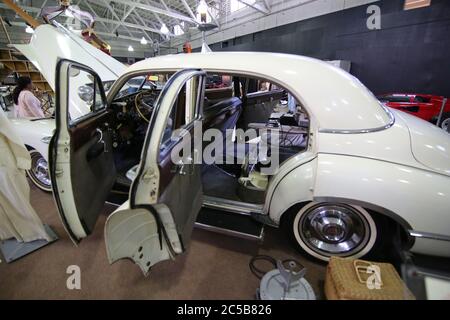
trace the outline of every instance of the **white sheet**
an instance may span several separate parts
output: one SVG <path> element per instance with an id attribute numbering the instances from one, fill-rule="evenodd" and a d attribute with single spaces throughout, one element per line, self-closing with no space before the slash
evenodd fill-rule
<path id="1" fill-rule="evenodd" d="M 31 163 L 30 157 L 28 152 L 6 117 L 2 109 L 0 111 L 0 239 L 3 240 L 13 238 L 21 242 L 28 242 L 40 239 L 50 240 L 39 217 L 29 202 L 30 192 L 28 182 L 25 176 L 25 169 L 28 169 Z"/>

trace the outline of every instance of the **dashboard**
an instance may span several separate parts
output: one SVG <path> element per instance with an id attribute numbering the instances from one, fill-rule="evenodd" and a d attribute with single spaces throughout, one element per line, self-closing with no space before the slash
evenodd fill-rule
<path id="1" fill-rule="evenodd" d="M 111 106 L 114 114 L 115 121 L 114 126 L 113 147 L 116 148 L 126 145 L 141 144 L 145 137 L 149 121 L 152 115 L 155 103 L 159 96 L 161 90 L 157 89 L 152 89 L 148 90 L 143 90 L 130 93 L 119 98 L 114 101 Z"/>

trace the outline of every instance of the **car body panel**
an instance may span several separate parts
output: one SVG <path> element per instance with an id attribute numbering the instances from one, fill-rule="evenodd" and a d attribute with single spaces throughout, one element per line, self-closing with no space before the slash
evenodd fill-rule
<path id="1" fill-rule="evenodd" d="M 23 119 L 13 118 L 10 119 L 12 124 L 16 129 L 18 133 L 21 137 L 25 145 L 31 147 L 36 150 L 48 161 L 48 150 L 49 140 L 53 135 L 55 127 L 55 123 L 54 119 L 43 119 L 39 120 L 22 118 Z"/>
<path id="2" fill-rule="evenodd" d="M 402 117 L 407 122 L 411 138 L 411 146 L 414 157 L 421 163 L 431 169 L 450 176 L 450 143 L 449 134 L 440 129 L 440 128 L 428 123 L 424 124 L 422 120 L 407 114 L 399 114 L 399 117 Z"/>
<path id="3" fill-rule="evenodd" d="M 341 154 L 357 156 L 375 159 L 426 169 L 428 168 L 416 160 L 411 150 L 409 129 L 406 121 L 400 116 L 402 113 L 393 109 L 392 111 L 395 117 L 395 124 L 391 127 L 385 130 L 361 134 L 341 134 L 319 133 L 317 136 L 317 153 Z M 425 126 L 429 124 L 420 120 Z"/>

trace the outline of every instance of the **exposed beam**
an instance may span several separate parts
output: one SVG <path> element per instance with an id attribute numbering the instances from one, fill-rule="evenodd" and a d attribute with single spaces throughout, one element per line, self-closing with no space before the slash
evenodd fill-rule
<path id="1" fill-rule="evenodd" d="M 128 0 L 113 0 L 116 1 L 114 2 L 131 5 L 130 4 L 136 5 L 136 7 L 141 9 L 159 14 L 165 15 L 173 18 L 185 21 L 190 23 L 197 24 L 195 20 L 188 16 L 175 12 L 171 10 L 164 9 L 153 5 L 136 2 Z"/>
<path id="2" fill-rule="evenodd" d="M 146 32 L 148 31 L 142 30 L 143 32 L 147 37 L 151 43 L 153 43 L 153 39 L 151 35 Z M 135 23 L 139 23 L 139 21 L 137 21 L 136 17 L 136 13 L 135 15 L 131 16 L 131 20 L 132 18 Z M 142 20 L 141 23 L 143 23 L 145 26 L 145 24 Z M 141 19 L 143 18 L 138 17 Z"/>
<path id="3" fill-rule="evenodd" d="M 220 27 L 220 23 L 212 14 L 208 6 L 207 11 L 207 12 L 211 18 L 218 27 Z"/>
<path id="4" fill-rule="evenodd" d="M 106 25 L 104 21 L 101 21 L 98 19 L 97 18 L 98 15 L 89 3 L 88 1 L 83 2 L 85 3 L 88 8 L 92 11 L 92 13 L 96 15 L 96 20 L 100 22 L 103 26 L 106 29 L 104 30 L 109 30 L 108 26 Z"/>
<path id="5" fill-rule="evenodd" d="M 134 11 L 135 7 L 133 4 L 129 9 L 128 11 L 124 12 L 124 14 L 120 21 L 121 23 L 125 22 L 125 21 L 132 12 Z M 111 32 L 114 33 L 117 29 L 119 26 L 120 25 L 116 25 Z"/>
<path id="6" fill-rule="evenodd" d="M 21 7 L 11 0 L 3 0 L 4 4 L 7 8 L 12 10 L 23 19 L 31 26 L 34 28 L 39 27 L 40 23 L 27 13 L 23 10 L 25 9 Z M 36 8 L 36 10 L 40 12 L 40 8 Z"/>
<path id="7" fill-rule="evenodd" d="M 112 14 L 117 21 L 118 21 L 120 25 L 122 25 L 129 35 L 132 36 L 131 32 L 130 31 L 125 24 L 125 23 L 122 22 L 120 18 L 115 11 L 113 7 L 105 0 L 101 0 L 106 6 Z M 86 0 L 86 2 L 89 1 L 93 1 L 91 0 Z"/>
<path id="8" fill-rule="evenodd" d="M 142 25 L 123 22 L 124 25 L 129 28 L 132 28 L 140 30 L 144 30 L 164 35 L 159 29 L 153 28 L 146 26 L 142 26 Z M 121 23 L 120 21 L 112 20 L 100 17 L 91 9 L 95 15 L 96 14 L 95 20 L 103 24 L 107 32 L 110 28 L 109 28 L 103 23 L 108 23 L 116 25 Z M 22 6 L 22 10 L 23 9 L 30 12 L 38 12 L 42 11 L 38 8 L 25 6 Z M 0 2 L 0 8 L 3 9 L 11 9 L 6 5 Z M 89 7 L 87 0 L 86 3 Z M 97 34 L 97 29 L 96 32 Z M 171 35 L 173 34 L 168 34 Z"/>
<path id="9" fill-rule="evenodd" d="M 269 14 L 270 13 L 268 9 L 264 7 L 257 3 L 253 3 L 248 0 L 237 0 L 240 2 L 255 10 L 265 14 Z"/>
<path id="10" fill-rule="evenodd" d="M 191 17 L 195 20 L 196 20 L 196 17 L 194 13 L 186 1 L 187 0 L 181 0 L 184 6 Z"/>
<path id="11" fill-rule="evenodd" d="M 270 13 L 271 10 L 271 0 L 263 0 L 263 2 L 266 8 Z"/>
<path id="12" fill-rule="evenodd" d="M 45 0 L 42 5 L 41 8 L 41 10 L 45 7 L 48 1 L 49 0 Z M 39 11 L 37 14 L 36 12 L 35 18 L 38 19 L 40 14 Z"/>
<path id="13" fill-rule="evenodd" d="M 117 37 L 115 34 L 107 32 L 103 32 L 97 31 L 95 32 L 97 35 L 110 37 L 116 39 Z M 141 39 L 136 37 L 119 35 L 119 37 L 118 38 L 126 40 L 140 41 Z M 24 28 L 28 25 L 24 22 L 15 22 L 17 21 L 11 22 L 10 20 L 11 25 L 15 27 L 22 27 Z M 74 24 L 70 24 L 71 26 L 75 27 L 78 25 Z"/>

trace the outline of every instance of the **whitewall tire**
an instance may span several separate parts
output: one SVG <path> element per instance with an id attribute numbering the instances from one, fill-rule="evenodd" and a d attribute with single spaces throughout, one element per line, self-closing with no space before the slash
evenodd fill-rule
<path id="1" fill-rule="evenodd" d="M 374 220 L 371 216 L 364 208 L 352 205 L 336 203 L 318 203 L 312 202 L 302 207 L 299 211 L 295 212 L 290 224 L 290 229 L 292 237 L 301 249 L 310 255 L 323 261 L 329 261 L 331 256 L 359 258 L 369 253 L 373 248 L 377 239 L 377 227 Z"/>
<path id="2" fill-rule="evenodd" d="M 32 162 L 30 170 L 27 170 L 27 174 L 30 179 L 33 183 L 36 186 L 40 189 L 47 192 L 51 192 L 52 190 L 48 164 L 44 157 L 36 150 L 32 149 L 30 150 L 31 162 Z"/>

